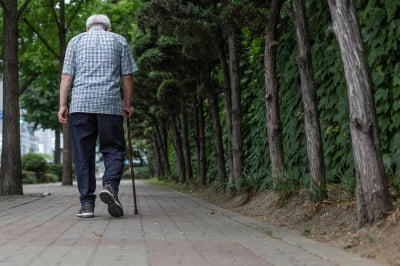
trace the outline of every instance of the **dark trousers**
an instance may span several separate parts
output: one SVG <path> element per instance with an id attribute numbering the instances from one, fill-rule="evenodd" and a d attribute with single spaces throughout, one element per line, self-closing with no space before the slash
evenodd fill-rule
<path id="1" fill-rule="evenodd" d="M 81 202 L 94 202 L 96 198 L 95 192 L 96 188 L 95 168 L 96 160 L 96 146 L 97 138 L 99 141 L 99 150 L 103 155 L 105 170 L 103 178 L 103 185 L 108 184 L 112 186 L 117 193 L 123 171 L 126 151 L 123 124 L 123 116 L 117 115 L 102 114 L 82 113 L 72 113 L 70 116 L 72 137 L 74 149 L 74 153 L 75 169 L 80 197 Z"/>

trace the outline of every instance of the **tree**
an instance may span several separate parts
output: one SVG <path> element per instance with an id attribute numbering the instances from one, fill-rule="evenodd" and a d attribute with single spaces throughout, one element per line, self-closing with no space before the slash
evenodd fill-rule
<path id="1" fill-rule="evenodd" d="M 222 29 L 222 20 L 209 15 L 211 9 L 213 13 L 220 14 L 218 4 L 214 1 L 193 2 L 189 1 L 192 8 L 192 12 L 183 17 L 182 25 L 179 28 L 185 55 L 195 61 L 200 76 L 197 77 L 199 89 L 197 93 L 199 98 L 198 106 L 200 107 L 204 104 L 201 102 L 204 97 L 208 100 L 208 104 L 213 128 L 214 150 L 217 172 L 217 181 L 221 184 L 226 184 L 227 173 L 225 165 L 225 156 L 223 140 L 223 130 L 221 124 L 221 117 L 219 95 L 222 93 L 225 101 L 225 114 L 228 134 L 227 143 L 227 148 L 229 171 L 229 180 L 234 180 L 233 176 L 232 137 L 232 95 L 230 83 L 228 60 L 226 53 L 226 39 Z M 204 185 L 206 181 L 204 175 L 207 173 L 202 169 L 206 167 L 206 156 L 203 154 L 206 150 L 205 136 L 201 136 L 202 134 L 200 128 L 199 141 L 199 168 L 200 180 Z M 203 116 L 200 111 L 198 120 L 201 128 Z M 222 81 L 219 83 L 217 77 L 222 74 Z M 190 8 L 181 8 L 185 11 Z M 194 17 L 198 18 L 196 20 L 190 19 Z"/>
<path id="2" fill-rule="evenodd" d="M 223 136 L 222 138 L 223 133 L 220 120 L 220 114 L 218 96 L 217 91 L 213 88 L 218 88 L 217 84 L 212 84 L 211 73 L 206 73 L 203 78 L 204 82 L 204 91 L 206 96 L 209 101 L 210 110 L 214 132 L 214 148 L 216 156 L 216 160 L 218 177 L 218 181 L 220 184 L 224 184 L 226 180 L 225 155 L 224 157 Z"/>
<path id="3" fill-rule="evenodd" d="M 187 113 L 188 107 L 182 102 L 180 106 L 181 110 L 180 109 L 181 113 L 180 115 L 181 119 L 181 128 L 183 153 L 184 157 L 185 165 L 185 182 L 186 182 L 193 179 L 193 171 L 191 163 L 191 152 L 189 140 L 188 118 L 188 114 Z"/>
<path id="4" fill-rule="evenodd" d="M 358 227 L 376 222 L 383 217 L 391 208 L 388 186 L 384 170 L 381 152 L 379 130 L 376 114 L 372 80 L 368 65 L 355 8 L 352 0 L 328 0 L 330 10 L 333 22 L 333 30 L 339 43 L 347 85 L 350 109 L 350 127 L 352 144 L 356 170 L 357 214 L 357 223 Z"/>
<path id="5" fill-rule="evenodd" d="M 205 101 L 204 97 L 208 100 L 207 105 L 208 103 L 213 129 L 215 159 L 217 166 L 218 183 L 224 184 L 226 177 L 225 161 L 221 123 L 220 119 L 219 102 L 218 97 L 222 90 L 215 77 L 219 73 L 218 64 L 218 55 L 217 50 L 219 38 L 222 38 L 216 30 L 217 28 L 215 22 L 206 20 L 206 9 L 200 8 L 198 12 L 193 11 L 194 15 L 190 17 L 195 16 L 201 18 L 198 20 L 188 20 L 184 18 L 182 23 L 177 27 L 178 37 L 182 44 L 182 48 L 184 55 L 195 62 L 193 69 L 195 70 L 196 84 L 192 84 L 192 87 L 196 87 L 195 102 L 195 129 L 196 135 L 195 139 L 197 150 L 198 171 L 200 182 L 205 185 L 209 180 L 206 179 L 207 170 L 206 165 L 207 156 L 206 155 L 206 140 L 204 131 L 206 125 L 204 121 L 205 113 L 203 107 Z"/>
<path id="6" fill-rule="evenodd" d="M 205 130 L 204 107 L 204 101 L 202 91 L 198 92 L 195 96 L 195 114 L 194 119 L 195 135 L 195 139 L 197 154 L 197 165 L 199 178 L 202 185 L 207 185 L 206 171 L 207 173 L 206 164 L 206 149 Z"/>
<path id="7" fill-rule="evenodd" d="M 3 138 L 1 159 L 0 182 L 0 195 L 18 195 L 23 194 L 21 165 L 20 148 L 19 107 L 19 87 L 18 64 L 18 20 L 31 0 L 25 0 L 22 5 L 18 8 L 18 2 L 14 0 L 0 0 L 0 4 L 3 9 L 3 94 L 3 124 Z"/>
<path id="8" fill-rule="evenodd" d="M 146 138 L 145 132 L 149 132 L 148 137 L 152 143 L 152 157 L 153 161 L 152 166 L 154 174 L 161 179 L 169 178 L 171 174 L 171 169 L 169 161 L 168 146 L 169 141 L 168 134 L 168 124 L 167 126 L 168 115 L 164 107 L 157 97 L 157 90 L 162 81 L 168 77 L 165 73 L 157 70 L 157 67 L 164 57 L 160 50 L 155 47 L 153 36 L 150 30 L 143 32 L 137 29 L 132 47 L 134 52 L 137 56 L 137 61 L 140 71 L 135 76 L 135 86 L 141 89 L 136 89 L 133 98 L 133 104 L 136 114 L 132 117 L 134 126 L 133 129 L 133 136 L 137 138 Z M 147 121 L 146 125 L 142 121 Z"/>
<path id="9" fill-rule="evenodd" d="M 187 10 L 191 14 L 193 6 L 184 7 L 173 1 L 153 1 L 142 10 L 140 17 L 140 24 L 151 29 L 157 48 L 161 53 L 159 57 L 159 61 L 153 65 L 152 70 L 163 71 L 165 78 L 160 80 L 157 93 L 159 102 L 163 103 L 162 110 L 168 115 L 169 125 L 171 129 L 172 135 L 177 161 L 177 167 L 179 170 L 180 182 L 185 182 L 192 177 L 192 172 L 189 141 L 188 136 L 187 121 L 195 121 L 200 130 L 195 131 L 197 137 L 194 138 L 198 152 L 197 160 L 203 162 L 198 164 L 198 171 L 203 181 L 201 182 L 206 182 L 205 175 L 205 139 L 199 136 L 204 129 L 200 129 L 204 118 L 199 118 L 197 113 L 192 112 L 196 108 L 195 98 L 193 95 L 197 95 L 197 80 L 201 70 L 200 63 L 199 54 L 203 54 L 204 49 L 199 44 L 202 34 L 193 34 L 193 27 L 198 28 L 195 22 L 188 17 Z M 151 48 L 142 55 L 150 54 Z M 192 47 L 201 48 L 198 50 Z M 168 62 L 174 62 L 172 65 Z"/>
<path id="10" fill-rule="evenodd" d="M 266 27 L 264 61 L 265 72 L 266 92 L 267 124 L 269 152 L 271 163 L 271 170 L 274 177 L 280 175 L 284 168 L 284 156 L 283 152 L 282 129 L 280 118 L 279 104 L 278 83 L 276 72 L 276 50 L 277 44 L 276 37 L 276 30 L 283 1 L 281 0 L 271 0 L 270 13 Z"/>
<path id="11" fill-rule="evenodd" d="M 50 75 L 41 75 L 36 77 L 34 82 L 21 94 L 20 100 L 22 109 L 27 110 L 24 114 L 24 121 L 33 123 L 35 128 L 49 129 L 54 130 L 55 133 L 54 163 L 59 165 L 61 161 L 60 152 L 60 125 L 56 116 L 52 115 L 58 111 L 58 80 L 53 78 L 60 74 L 57 72 Z"/>
<path id="12" fill-rule="evenodd" d="M 236 182 L 242 177 L 243 165 L 242 131 L 242 116 L 241 99 L 240 80 L 239 63 L 236 31 L 237 31 L 234 18 L 234 14 L 228 14 L 226 28 L 229 57 L 229 71 L 231 95 L 232 118 L 232 129 L 230 139 L 231 139 L 232 165 L 232 173 L 228 181 L 228 192 L 231 193 L 236 191 Z M 231 10 L 231 1 L 223 0 L 222 2 L 227 10 Z"/>
<path id="13" fill-rule="evenodd" d="M 73 24 L 81 10 L 83 4 L 89 2 L 86 0 L 78 0 L 70 1 L 66 7 L 65 0 L 38 1 L 34 5 L 23 19 L 25 23 L 37 40 L 43 45 L 34 47 L 41 49 L 48 58 L 38 61 L 33 61 L 32 65 L 42 69 L 42 75 L 41 83 L 35 83 L 36 87 L 30 88 L 30 91 L 36 91 L 36 95 L 41 94 L 50 95 L 47 99 L 43 97 L 40 100 L 43 109 L 45 105 L 58 106 L 58 85 L 53 82 L 43 82 L 43 78 L 50 80 L 54 80 L 55 75 L 58 82 L 64 59 L 65 52 L 67 45 L 67 32 L 71 30 L 75 34 L 77 26 Z M 63 163 L 62 185 L 72 185 L 73 180 L 72 169 L 72 148 L 71 135 L 69 126 L 62 126 L 63 136 Z M 36 119 L 36 123 L 44 125 L 48 124 L 45 116 L 39 116 L 41 109 L 32 111 L 30 119 Z M 56 138 L 58 141 L 59 130 L 59 126 L 52 124 L 50 128 L 56 130 Z M 59 159 L 59 143 L 56 142 L 55 157 Z M 33 19 L 42 23 L 32 23 Z M 25 102 L 33 102 L 28 98 Z M 48 13 L 52 14 L 52 16 L 43 15 Z M 48 94 L 50 88 L 52 93 Z M 78 32 L 84 31 L 81 28 Z M 47 119 L 47 120 L 54 121 L 54 119 Z M 53 77 L 49 77 L 51 73 Z M 33 74 L 39 74 L 34 72 Z"/>
<path id="14" fill-rule="evenodd" d="M 182 109 L 183 102 L 179 95 L 180 86 L 179 82 L 175 79 L 167 79 L 161 83 L 158 89 L 157 96 L 160 101 L 164 102 L 165 106 L 164 105 L 165 110 L 168 114 L 168 121 L 170 125 L 171 131 L 171 135 L 176 154 L 177 164 L 178 172 L 179 170 L 180 183 L 184 184 L 187 180 L 186 171 L 187 164 L 185 161 L 184 149 L 183 147 L 184 143 L 182 138 L 183 134 L 182 120 L 183 108 Z"/>
<path id="15" fill-rule="evenodd" d="M 294 19 L 299 53 L 298 60 L 299 68 L 301 79 L 302 96 L 304 109 L 304 115 L 305 129 L 307 141 L 307 149 L 311 178 L 311 189 L 315 196 L 319 197 L 319 199 L 326 197 L 324 184 L 325 182 L 324 159 L 322 141 L 320 129 L 319 116 L 314 78 L 314 73 L 312 64 L 311 51 L 308 39 L 308 30 L 306 18 L 307 19 L 304 0 L 293 0 Z"/>

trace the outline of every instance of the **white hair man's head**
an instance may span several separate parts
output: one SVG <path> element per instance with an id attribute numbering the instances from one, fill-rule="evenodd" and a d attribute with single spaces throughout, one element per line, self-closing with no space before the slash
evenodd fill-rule
<path id="1" fill-rule="evenodd" d="M 86 28 L 89 29 L 93 26 L 96 25 L 101 25 L 106 30 L 110 30 L 111 26 L 110 20 L 107 15 L 101 14 L 94 14 L 87 19 L 86 24 Z"/>

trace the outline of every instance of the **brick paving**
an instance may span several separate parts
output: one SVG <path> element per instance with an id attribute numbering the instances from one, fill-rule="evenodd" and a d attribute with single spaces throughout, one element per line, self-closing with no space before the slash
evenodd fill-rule
<path id="1" fill-rule="evenodd" d="M 0 197 L 0 265 L 13 266 L 33 265 L 48 266 L 56 265 L 87 266 L 91 265 L 184 266 L 225 266 L 302 265 L 379 265 L 373 262 L 318 243 L 311 240 L 264 224 L 181 193 L 138 181 L 136 186 L 139 209 L 139 215 L 134 215 L 131 183 L 124 180 L 121 184 L 119 197 L 124 207 L 125 217 L 113 218 L 108 214 L 106 205 L 97 199 L 94 218 L 79 218 L 75 215 L 80 208 L 76 186 L 62 186 L 58 184 L 24 186 L 24 196 Z"/>

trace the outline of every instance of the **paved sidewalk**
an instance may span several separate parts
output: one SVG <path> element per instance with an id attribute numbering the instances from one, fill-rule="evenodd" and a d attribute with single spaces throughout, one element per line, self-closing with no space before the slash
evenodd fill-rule
<path id="1" fill-rule="evenodd" d="M 121 218 L 113 218 L 108 215 L 106 206 L 98 199 L 94 218 L 77 218 L 76 213 L 80 209 L 76 186 L 69 187 L 58 184 L 44 185 L 24 185 L 24 196 L 0 197 L 0 265 L 12 266 L 35 265 L 41 266 L 68 265 L 75 266 L 88 265 L 171 266 L 225 266 L 300 265 L 349 265 L 354 266 L 378 265 L 372 262 L 310 240 L 300 236 L 291 234 L 178 192 L 151 185 L 138 181 L 135 187 L 138 193 L 139 215 L 133 215 L 132 187 L 129 181 L 123 181 L 120 188 L 120 199 L 125 209 L 125 216 Z"/>

